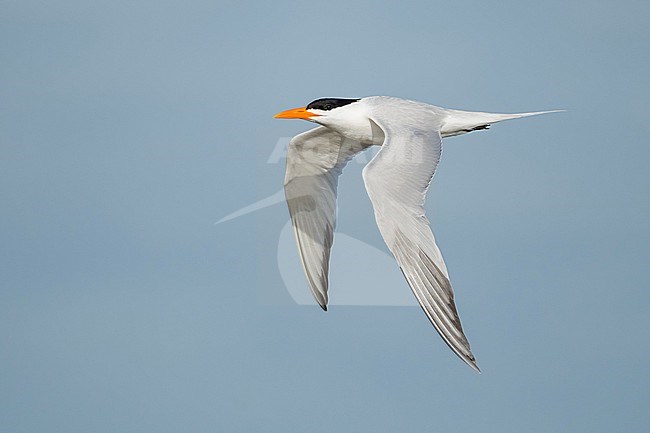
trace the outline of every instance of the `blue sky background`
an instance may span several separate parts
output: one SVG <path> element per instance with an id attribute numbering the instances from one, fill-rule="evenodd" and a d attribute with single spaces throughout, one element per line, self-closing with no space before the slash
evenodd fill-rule
<path id="1" fill-rule="evenodd" d="M 232 1 L 20 1 L 0 2 L 0 431 L 13 433 L 272 432 L 643 432 L 649 423 L 649 244 L 649 6 L 645 1 L 356 2 L 278 1 L 255 5 Z M 328 312 L 292 303 L 277 269 L 276 247 L 288 213 L 282 204 L 219 226 L 213 223 L 233 210 L 276 192 L 282 184 L 284 165 L 265 163 L 278 140 L 308 129 L 308 123 L 273 120 L 272 114 L 322 96 L 362 96 L 393 95 L 460 109 L 509 112 L 565 108 L 567 113 L 505 123 L 488 131 L 448 140 L 427 207 L 455 286 L 463 324 L 484 374 L 476 375 L 450 352 L 417 307 L 334 307 Z M 341 179 L 339 230 L 384 250 L 356 164 Z"/>

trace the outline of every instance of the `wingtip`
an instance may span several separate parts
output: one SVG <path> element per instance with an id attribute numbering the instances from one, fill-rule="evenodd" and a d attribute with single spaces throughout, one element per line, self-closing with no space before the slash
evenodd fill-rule
<path id="1" fill-rule="evenodd" d="M 327 312 L 328 310 L 328 309 L 327 305 L 325 305 L 321 304 L 320 307 L 321 307 L 323 311 Z"/>
<path id="2" fill-rule="evenodd" d="M 479 374 L 481 374 L 482 373 L 475 360 L 471 360 L 466 362 L 469 367 L 471 368 Z"/>

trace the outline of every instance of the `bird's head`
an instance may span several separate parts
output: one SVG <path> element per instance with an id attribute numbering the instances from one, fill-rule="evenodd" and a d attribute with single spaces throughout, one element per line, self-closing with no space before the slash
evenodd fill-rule
<path id="1" fill-rule="evenodd" d="M 361 100 L 359 99 L 335 98 L 322 98 L 309 103 L 306 107 L 302 107 L 286 110 L 279 113 L 274 116 L 275 118 L 286 119 L 302 119 L 321 124 L 325 126 L 329 126 L 349 116 L 356 110 L 355 103 Z"/>

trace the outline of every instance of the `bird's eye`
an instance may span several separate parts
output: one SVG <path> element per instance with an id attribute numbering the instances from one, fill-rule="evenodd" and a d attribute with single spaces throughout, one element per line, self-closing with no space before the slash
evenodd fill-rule
<path id="1" fill-rule="evenodd" d="M 326 104 L 324 108 L 324 110 L 328 111 L 332 109 L 334 107 L 330 104 Z"/>

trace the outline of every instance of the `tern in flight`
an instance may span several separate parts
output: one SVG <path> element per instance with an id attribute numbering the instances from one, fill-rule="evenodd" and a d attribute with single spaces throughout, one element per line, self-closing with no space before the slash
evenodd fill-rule
<path id="1" fill-rule="evenodd" d="M 480 372 L 460 322 L 447 269 L 430 227 L 424 207 L 427 190 L 441 158 L 443 138 L 486 129 L 495 122 L 547 113 L 552 111 L 511 114 L 499 114 L 453 110 L 395 97 L 377 96 L 357 99 L 339 98 L 318 99 L 306 106 L 280 112 L 274 117 L 284 119 L 303 119 L 320 125 L 293 138 L 288 146 L 284 189 L 300 258 L 310 290 L 323 310 L 327 310 L 329 262 L 336 220 L 336 200 L 338 179 L 344 167 L 356 154 L 373 145 L 382 147 L 363 170 L 363 179 L 374 210 L 375 217 L 380 233 L 396 261 L 413 293 L 429 320 L 452 351 L 473 369 Z"/>

